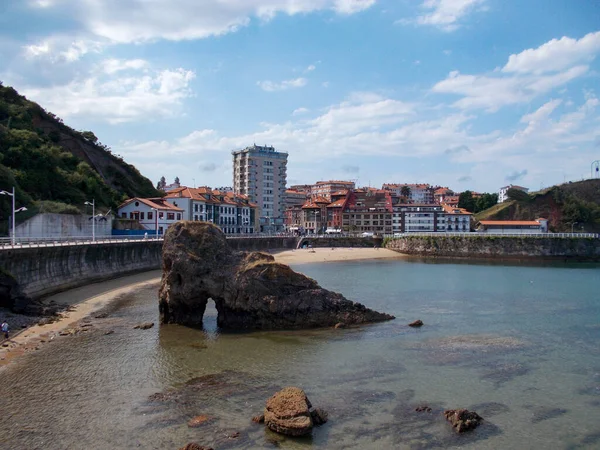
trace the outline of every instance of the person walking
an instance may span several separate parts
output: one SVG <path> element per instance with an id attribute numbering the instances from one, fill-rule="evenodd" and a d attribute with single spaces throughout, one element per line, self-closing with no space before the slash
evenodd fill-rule
<path id="1" fill-rule="evenodd" d="M 1 331 L 4 335 L 5 339 L 9 339 L 9 326 L 7 322 L 5 321 L 1 324 L 0 329 Z"/>

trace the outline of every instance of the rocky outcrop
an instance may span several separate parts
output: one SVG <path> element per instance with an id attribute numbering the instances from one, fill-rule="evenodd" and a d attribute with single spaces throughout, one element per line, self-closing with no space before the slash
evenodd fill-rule
<path id="1" fill-rule="evenodd" d="M 448 410 L 444 411 L 444 415 L 449 422 L 450 422 L 457 433 L 461 433 L 475 428 L 480 425 L 483 418 L 479 416 L 476 412 L 469 411 L 465 409 L 458 409 L 456 410 Z"/>
<path id="2" fill-rule="evenodd" d="M 267 400 L 266 407 L 264 413 L 264 423 L 270 429 L 278 433 L 290 436 L 303 436 L 311 433 L 313 426 L 320 425 L 326 422 L 328 417 L 325 411 L 318 408 L 310 412 L 312 406 L 306 395 L 302 389 L 295 387 L 287 387 L 275 394 Z"/>
<path id="3" fill-rule="evenodd" d="M 393 316 L 368 309 L 364 305 L 347 300 L 340 294 L 321 288 L 314 280 L 292 270 L 289 266 L 275 262 L 271 255 L 257 252 L 236 252 L 229 247 L 223 233 L 214 225 L 202 222 L 179 222 L 169 227 L 165 236 L 163 250 L 163 273 L 159 296 L 160 323 L 175 323 L 202 328 L 203 316 L 209 299 L 214 300 L 218 312 L 217 325 L 224 329 L 246 330 L 253 329 L 295 329 L 333 326 L 340 322 L 349 325 L 390 320 Z"/>

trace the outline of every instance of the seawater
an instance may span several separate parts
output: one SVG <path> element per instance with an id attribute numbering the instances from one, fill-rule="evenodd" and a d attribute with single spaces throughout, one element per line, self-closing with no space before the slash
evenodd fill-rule
<path id="1" fill-rule="evenodd" d="M 208 308 L 204 331 L 169 325 L 134 331 L 133 325 L 142 321 L 158 322 L 156 286 L 121 297 L 107 309 L 108 317 L 93 320 L 92 332 L 57 339 L 0 372 L 0 441 L 5 449 L 176 449 L 191 441 L 219 449 L 283 448 L 288 449 L 413 449 L 446 448 L 496 449 L 563 449 L 600 448 L 600 267 L 591 265 L 561 266 L 501 265 L 398 260 L 308 264 L 294 267 L 322 284 L 370 307 L 397 315 L 394 321 L 355 328 L 281 332 L 221 333 L 216 326 L 216 309 Z M 329 411 L 330 421 L 305 439 L 282 438 L 249 420 L 263 409 L 265 400 L 279 388 L 290 385 L 302 386 L 312 403 Z M 445 408 L 464 408 L 475 410 L 486 419 L 480 429 L 458 436 L 440 415 Z M 187 420 L 203 413 L 211 418 L 199 428 L 188 428 Z M 425 326 L 414 330 L 405 325 L 416 319 L 424 320 Z M 421 404 L 431 406 L 431 413 L 414 411 Z"/>

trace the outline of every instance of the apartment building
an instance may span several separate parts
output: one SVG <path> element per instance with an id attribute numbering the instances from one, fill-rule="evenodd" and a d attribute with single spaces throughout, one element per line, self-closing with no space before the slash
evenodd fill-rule
<path id="1" fill-rule="evenodd" d="M 284 200 L 285 210 L 295 206 L 302 206 L 305 202 L 309 196 L 307 192 L 300 191 L 290 188 L 285 191 L 284 196 Z"/>
<path id="2" fill-rule="evenodd" d="M 447 220 L 446 213 L 441 205 L 435 204 L 422 204 L 414 203 L 406 204 L 400 203 L 393 206 L 393 233 L 428 232 L 445 232 Z"/>
<path id="3" fill-rule="evenodd" d="M 258 205 L 259 222 L 261 231 L 278 231 L 283 229 L 285 205 L 285 197 L 288 153 L 275 151 L 274 147 L 253 145 L 242 150 L 232 151 L 233 159 L 233 188 L 235 194 L 247 195 L 252 202 Z"/>
<path id="4" fill-rule="evenodd" d="M 521 186 L 515 185 L 509 184 L 511 185 L 505 186 L 500 188 L 498 194 L 498 203 L 501 203 L 509 199 L 507 194 L 510 189 L 515 189 L 528 193 L 529 189 Z"/>
<path id="5" fill-rule="evenodd" d="M 434 189 L 428 184 L 387 184 L 383 184 L 382 189 L 389 191 L 396 197 L 405 197 L 407 201 L 411 203 L 430 204 L 434 203 Z M 408 196 L 404 194 L 408 192 Z"/>
<path id="6" fill-rule="evenodd" d="M 369 188 L 362 189 L 356 189 L 350 192 L 342 214 L 342 227 L 344 231 L 355 232 L 370 232 L 382 234 L 392 234 L 392 218 L 393 212 L 391 191 L 387 190 L 381 190 Z"/>
<path id="7" fill-rule="evenodd" d="M 347 191 L 355 189 L 355 183 L 351 181 L 346 181 L 330 180 L 328 181 L 319 181 L 310 187 L 310 195 L 313 197 L 322 197 L 326 199 L 331 200 L 332 194 L 340 192 Z"/>

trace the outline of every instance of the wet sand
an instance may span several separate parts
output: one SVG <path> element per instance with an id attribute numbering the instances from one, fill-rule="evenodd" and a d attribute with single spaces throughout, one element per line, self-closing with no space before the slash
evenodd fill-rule
<path id="1" fill-rule="evenodd" d="M 145 286 L 160 283 L 161 270 L 156 270 L 93 284 L 74 289 L 48 297 L 43 301 L 48 302 L 54 301 L 69 306 L 68 311 L 60 313 L 57 321 L 44 325 L 35 325 L 22 330 L 11 330 L 10 340 L 4 341 L 0 351 L 0 368 L 6 365 L 22 354 L 34 351 L 42 345 L 51 341 L 63 330 L 73 327 L 77 322 L 104 307 L 119 296 L 128 293 Z M 86 297 L 82 294 L 85 289 Z M 5 348 L 4 344 L 9 344 Z"/>
<path id="2" fill-rule="evenodd" d="M 407 256 L 391 250 L 380 248 L 328 248 L 299 249 L 295 250 L 287 250 L 279 252 L 274 252 L 273 254 L 277 262 L 288 264 L 293 264 L 323 262 L 333 262 L 375 259 L 400 259 Z"/>

